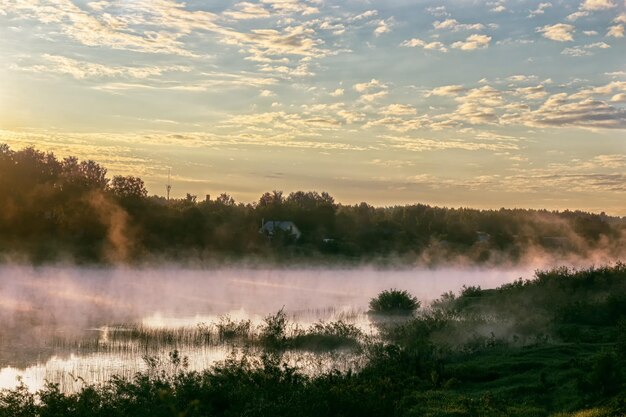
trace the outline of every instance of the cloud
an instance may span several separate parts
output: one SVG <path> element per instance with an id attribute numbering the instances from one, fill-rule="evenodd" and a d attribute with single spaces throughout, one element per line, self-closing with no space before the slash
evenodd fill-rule
<path id="1" fill-rule="evenodd" d="M 163 82 L 159 82 L 155 80 L 149 80 L 142 83 L 115 82 L 98 84 L 94 89 L 114 93 L 119 93 L 123 91 L 138 90 L 166 90 L 196 92 L 213 91 L 218 88 L 223 89 L 228 89 L 246 87 L 265 87 L 273 85 L 277 83 L 276 78 L 266 77 L 262 77 L 247 73 L 232 73 L 210 72 L 201 72 L 202 79 L 197 81 Z"/>
<path id="2" fill-rule="evenodd" d="M 446 10 L 446 6 L 431 6 L 426 8 L 426 12 L 427 11 L 432 15 L 436 17 L 440 17 L 449 16 L 449 14 Z"/>
<path id="3" fill-rule="evenodd" d="M 515 75 L 507 77 L 507 80 L 514 82 L 526 82 L 533 81 L 537 79 L 537 76 L 533 75 L 529 75 L 517 74 L 519 75 Z"/>
<path id="4" fill-rule="evenodd" d="M 621 38 L 624 37 L 624 26 L 621 24 L 617 25 L 611 26 L 608 29 L 606 36 L 609 37 Z"/>
<path id="5" fill-rule="evenodd" d="M 416 164 L 412 161 L 402 160 L 388 160 L 378 159 L 374 159 L 368 162 L 370 164 L 387 168 L 398 168 L 414 166 Z"/>
<path id="6" fill-rule="evenodd" d="M 297 14 L 306 15 L 316 14 L 320 12 L 316 7 L 310 6 L 299 0 L 260 0 L 261 3 L 270 5 L 274 11 L 279 13 L 286 14 L 299 13 Z"/>
<path id="7" fill-rule="evenodd" d="M 512 118 L 507 115 L 503 116 L 504 121 L 526 124 L 530 126 L 553 127 L 577 127 L 607 129 L 626 129 L 626 109 L 615 107 L 602 100 L 591 98 L 585 98 L 577 100 L 565 93 L 559 93 L 551 96 L 536 110 L 516 115 Z"/>
<path id="8" fill-rule="evenodd" d="M 344 89 L 342 88 L 337 88 L 332 92 L 328 94 L 334 97 L 339 97 L 344 95 Z"/>
<path id="9" fill-rule="evenodd" d="M 408 115 L 387 113 L 385 117 L 378 119 L 369 121 L 362 127 L 366 129 L 377 127 L 383 127 L 396 132 L 400 132 L 404 133 L 410 131 L 418 129 L 427 128 L 434 130 L 439 130 L 445 126 L 438 126 L 441 122 L 432 119 L 426 115 L 417 116 L 408 118 L 403 117 Z M 446 123 L 452 122 L 447 119 Z M 456 121 L 451 123 L 456 124 Z"/>
<path id="10" fill-rule="evenodd" d="M 296 55 L 307 57 L 321 57 L 326 54 L 317 47 L 323 42 L 312 38 L 315 33 L 313 30 L 300 25 L 301 26 L 290 26 L 282 30 L 270 29 L 254 29 L 248 33 L 233 32 L 229 31 L 224 33 L 225 36 L 223 40 L 225 43 L 235 45 L 248 45 L 251 47 L 250 52 L 256 53 L 262 56 L 273 56 Z"/>
<path id="11" fill-rule="evenodd" d="M 438 150 L 460 149 L 470 151 L 486 150 L 491 151 L 514 150 L 518 149 L 517 145 L 509 143 L 487 142 L 474 142 L 466 140 L 439 140 L 427 138 L 412 137 L 385 135 L 380 137 L 388 141 L 390 147 L 413 152 L 420 152 Z"/>
<path id="12" fill-rule="evenodd" d="M 435 189 L 461 188 L 473 190 L 486 190 L 502 192 L 526 192 L 530 193 L 561 192 L 565 190 L 572 192 L 601 192 L 620 193 L 626 191 L 626 175 L 622 172 L 602 172 L 608 169 L 619 169 L 624 167 L 624 158 L 618 155 L 599 155 L 585 161 L 573 160 L 566 164 L 550 164 L 546 167 L 540 168 L 529 168 L 517 169 L 522 173 L 506 175 L 506 173 L 483 175 L 467 178 L 456 178 L 436 176 L 431 174 L 421 174 L 409 177 L 405 180 L 410 183 L 422 185 Z M 524 161 L 524 158 L 515 158 L 515 160 Z"/>
<path id="13" fill-rule="evenodd" d="M 626 169 L 626 155 L 620 154 L 604 154 L 602 155 L 598 155 L 585 162 L 576 164 L 582 169 L 596 170 L 600 168 L 613 169 Z"/>
<path id="14" fill-rule="evenodd" d="M 308 119 L 304 120 L 304 123 L 311 125 L 322 127 L 326 127 L 330 126 L 333 127 L 341 125 L 342 124 L 338 121 L 333 119 L 326 119 L 319 118 L 315 119 Z"/>
<path id="15" fill-rule="evenodd" d="M 259 66 L 259 70 L 263 72 L 272 73 L 279 76 L 283 78 L 289 79 L 293 77 L 307 77 L 315 75 L 314 73 L 310 71 L 308 63 L 301 63 L 294 66 L 261 64 Z"/>
<path id="16" fill-rule="evenodd" d="M 474 34 L 468 37 L 465 41 L 461 41 L 455 42 L 452 45 L 453 48 L 464 50 L 471 50 L 487 48 L 491 40 L 491 36 Z"/>
<path id="17" fill-rule="evenodd" d="M 584 56 L 589 56 L 593 55 L 592 49 L 607 49 L 611 46 L 603 42 L 596 42 L 596 43 L 580 46 L 569 48 L 565 48 L 561 53 L 561 54 L 573 56 L 577 57 Z"/>
<path id="18" fill-rule="evenodd" d="M 372 102 L 388 95 L 388 91 L 384 90 L 374 93 L 365 94 L 361 95 L 360 99 L 363 101 L 368 102 Z"/>
<path id="19" fill-rule="evenodd" d="M 544 97 L 548 94 L 545 90 L 545 87 L 542 85 L 536 85 L 538 86 L 519 88 L 515 89 L 515 94 L 522 96 L 528 100 L 533 100 L 540 99 Z"/>
<path id="20" fill-rule="evenodd" d="M 346 32 L 346 27 L 344 24 L 331 20 L 324 20 L 319 26 L 320 29 L 330 31 L 335 35 L 337 36 L 342 35 Z"/>
<path id="21" fill-rule="evenodd" d="M 610 101 L 612 102 L 619 103 L 626 103 L 626 93 L 618 93 L 611 97 Z"/>
<path id="22" fill-rule="evenodd" d="M 387 86 L 376 79 L 372 79 L 372 80 L 368 82 L 360 83 L 356 84 L 353 86 L 354 90 L 360 93 L 368 91 L 379 88 L 385 89 L 388 87 Z"/>
<path id="23" fill-rule="evenodd" d="M 0 138 L 16 145 L 31 146 L 35 143 L 41 150 L 52 150 L 58 154 L 75 155 L 82 159 L 89 159 L 98 154 L 98 162 L 106 166 L 112 174 L 127 174 L 138 175 L 146 179 L 161 175 L 163 170 L 163 162 L 136 156 L 136 149 L 119 145 L 124 144 L 167 145 L 190 149 L 226 146 L 249 146 L 255 148 L 271 148 L 356 151 L 365 151 L 368 147 L 338 142 L 330 142 L 301 139 L 293 140 L 297 132 L 290 132 L 274 134 L 257 134 L 248 132 L 240 134 L 217 134 L 202 132 L 184 132 L 174 133 L 159 130 L 121 134 L 109 133 L 79 133 L 65 132 L 61 135 L 57 133 L 12 132 L 0 130 Z M 309 124 L 300 118 L 298 129 L 315 129 L 328 130 L 323 127 L 316 127 L 315 124 L 324 122 L 312 120 Z M 93 143 L 112 143 L 112 145 L 97 146 Z M 330 128 L 335 129 L 335 125 L 331 123 Z"/>
<path id="24" fill-rule="evenodd" d="M 215 30 L 217 15 L 204 11 L 188 11 L 182 5 L 170 0 L 161 0 L 157 2 L 145 0 L 137 0 L 116 5 L 122 13 L 111 14 L 105 11 L 110 3 L 101 3 L 89 12 L 78 7 L 71 0 L 58 0 L 44 4 L 34 0 L 6 0 L 7 6 L 23 19 L 34 19 L 46 25 L 57 25 L 61 33 L 87 46 L 103 46 L 115 49 L 124 49 L 148 53 L 165 53 L 186 56 L 196 55 L 184 47 L 181 38 L 195 30 Z M 142 31 L 133 29 L 142 25 Z"/>
<path id="25" fill-rule="evenodd" d="M 412 39 L 403 41 L 399 46 L 406 47 L 421 47 L 427 50 L 436 50 L 442 52 L 447 52 L 447 49 L 444 44 L 438 41 L 430 42 L 426 42 L 422 40 L 417 38 Z"/>
<path id="26" fill-rule="evenodd" d="M 339 110 L 336 114 L 345 120 L 347 124 L 351 124 L 357 122 L 363 121 L 365 117 L 366 116 L 362 113 L 357 111 L 345 110 Z"/>
<path id="27" fill-rule="evenodd" d="M 485 28 L 484 24 L 479 23 L 473 24 L 461 24 L 455 19 L 450 18 L 443 21 L 437 21 L 433 22 L 433 27 L 437 30 L 450 30 L 454 31 L 467 30 L 481 30 Z"/>
<path id="28" fill-rule="evenodd" d="M 528 17 L 530 18 L 534 17 L 538 15 L 543 15 L 545 12 L 545 10 L 552 7 L 552 4 L 548 2 L 544 2 L 546 3 L 540 3 L 537 7 L 536 9 L 530 11 L 530 13 Z"/>
<path id="29" fill-rule="evenodd" d="M 458 26 L 458 21 L 455 19 L 447 19 L 443 21 L 437 21 L 433 22 L 433 27 L 438 30 L 443 29 L 453 29 L 457 24 Z"/>
<path id="30" fill-rule="evenodd" d="M 81 61 L 58 55 L 45 54 L 41 56 L 46 62 L 45 66 L 42 64 L 17 68 L 21 70 L 40 73 L 52 73 L 69 75 L 76 79 L 118 77 L 142 79 L 161 75 L 166 72 L 189 72 L 192 68 L 185 66 L 162 66 L 140 67 L 113 66 Z"/>
<path id="31" fill-rule="evenodd" d="M 307 118 L 334 118 L 338 117 L 345 120 L 346 124 L 350 124 L 364 120 L 365 116 L 363 113 L 352 109 L 346 109 L 346 105 L 342 102 L 330 104 L 322 103 L 310 105 L 301 105 Z"/>
<path id="32" fill-rule="evenodd" d="M 570 95 L 570 98 L 575 99 L 584 99 L 596 96 L 605 97 L 612 94 L 616 92 L 626 92 L 626 81 L 613 81 L 607 84 L 594 87 L 583 88 L 576 93 Z"/>
<path id="33" fill-rule="evenodd" d="M 514 125 L 524 125 L 534 127 L 576 127 L 592 129 L 626 129 L 626 109 L 616 105 L 624 102 L 626 90 L 626 81 L 613 81 L 613 82 L 595 87 L 584 88 L 573 94 L 559 93 L 550 95 L 545 84 L 501 90 L 488 85 L 466 90 L 460 85 L 443 86 L 426 92 L 424 97 L 439 96 L 453 96 L 458 105 L 452 112 L 439 114 L 419 119 L 419 127 L 428 127 L 432 129 L 455 126 L 493 124 L 505 126 Z M 414 128 L 404 120 L 378 120 L 377 124 L 390 126 L 399 131 Z M 587 45 L 592 48 L 606 48 L 605 44 L 598 43 Z M 524 76 L 513 76 L 516 80 L 523 81 L 533 78 Z"/>
<path id="34" fill-rule="evenodd" d="M 392 115 L 397 116 L 412 115 L 416 115 L 416 109 L 412 106 L 404 104 L 392 104 L 381 110 L 382 115 Z"/>
<path id="35" fill-rule="evenodd" d="M 358 21 L 372 18 L 377 16 L 379 11 L 375 10 L 369 10 L 364 12 L 349 19 L 351 21 Z"/>
<path id="36" fill-rule="evenodd" d="M 379 36 L 383 34 L 391 32 L 391 28 L 394 26 L 395 22 L 393 18 L 388 18 L 390 19 L 383 20 L 379 20 L 377 24 L 377 26 L 374 31 L 375 36 Z"/>
<path id="37" fill-rule="evenodd" d="M 562 42 L 574 40 L 572 34 L 575 30 L 574 26 L 567 24 L 559 23 L 552 25 L 547 25 L 536 29 L 537 32 L 542 33 L 545 38 L 556 41 Z"/>
<path id="38" fill-rule="evenodd" d="M 589 10 L 593 11 L 610 9 L 616 7 L 616 5 L 613 0 L 585 0 L 581 6 L 581 10 Z"/>
<path id="39" fill-rule="evenodd" d="M 571 21 L 575 21 L 582 17 L 590 16 L 588 15 L 591 14 L 587 11 L 580 11 L 579 9 L 579 11 L 572 13 L 567 16 L 567 20 Z"/>
<path id="40" fill-rule="evenodd" d="M 460 122 L 472 124 L 490 124 L 498 122 L 498 115 L 496 109 L 503 105 L 502 93 L 498 90 L 486 84 L 485 86 L 469 90 L 465 95 L 454 98 L 459 104 L 456 110 L 452 114 L 448 115 L 452 120 L 456 120 Z"/>
<path id="41" fill-rule="evenodd" d="M 189 10 L 185 4 L 172 0 L 134 0 L 130 2 L 100 2 L 94 7 L 84 10 L 69 0 L 56 0 L 42 7 L 37 0 L 6 0 L 21 19 L 35 19 L 47 25 L 58 25 L 61 33 L 87 46 L 103 46 L 115 49 L 124 49 L 146 53 L 159 53 L 195 57 L 200 55 L 185 44 L 192 34 L 199 32 L 210 32 L 216 34 L 218 40 L 228 45 L 236 45 L 253 60 L 267 63 L 271 60 L 291 55 L 306 58 L 319 58 L 331 53 L 322 48 L 323 41 L 315 38 L 315 31 L 302 25 L 292 24 L 282 28 L 263 29 L 257 28 L 244 32 L 220 25 L 220 18 L 245 19 L 267 17 L 264 6 L 269 7 L 274 15 L 300 14 L 305 15 L 316 13 L 318 9 L 296 0 L 264 0 L 260 3 L 238 2 L 233 10 L 227 10 L 222 16 L 202 10 Z M 303 71 L 302 62 L 292 67 L 292 75 L 302 74 L 307 75 L 311 71 Z M 55 37 L 57 32 L 49 31 Z"/>
<path id="42" fill-rule="evenodd" d="M 447 85 L 445 86 L 441 86 L 429 91 L 425 94 L 426 97 L 435 96 L 456 96 L 466 89 L 461 85 Z"/>
<path id="43" fill-rule="evenodd" d="M 566 190 L 578 192 L 621 192 L 626 191 L 626 175 L 619 173 L 610 173 L 606 174 L 602 173 L 572 173 L 554 172 L 549 169 L 531 171 L 529 174 L 523 174 L 505 177 L 502 185 L 508 184 L 509 188 L 517 191 L 536 192 L 544 192 L 547 190 Z"/>
<path id="44" fill-rule="evenodd" d="M 580 18 L 589 16 L 593 11 L 610 9 L 616 6 L 613 0 L 585 0 L 580 6 L 578 11 L 572 13 L 567 16 L 567 20 L 571 21 L 575 21 Z"/>
<path id="45" fill-rule="evenodd" d="M 246 2 L 241 2 L 234 5 L 235 10 L 227 10 L 223 12 L 223 15 L 236 20 L 244 20 L 264 18 L 270 17 L 272 15 L 261 4 Z"/>
<path id="46" fill-rule="evenodd" d="M 489 11 L 496 13 L 501 13 L 507 10 L 505 6 L 505 0 L 497 0 L 499 1 L 495 1 L 487 2 L 486 5 L 490 7 Z"/>

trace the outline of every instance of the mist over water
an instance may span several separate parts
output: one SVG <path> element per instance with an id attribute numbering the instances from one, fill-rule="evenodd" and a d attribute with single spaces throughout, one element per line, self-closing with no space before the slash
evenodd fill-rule
<path id="1" fill-rule="evenodd" d="M 432 300 L 448 290 L 457 291 L 463 285 L 479 285 L 485 288 L 491 288 L 521 277 L 530 278 L 534 269 L 530 267 L 499 269 L 459 268 L 392 270 L 368 269 L 244 269 L 231 268 L 206 270 L 182 269 L 174 267 L 154 269 L 51 267 L 4 266 L 0 268 L 0 310 L 3 317 L 30 314 L 49 324 L 95 324 L 103 321 L 135 319 L 155 314 L 172 315 L 219 314 L 242 309 L 251 314 L 268 314 L 284 307 L 288 311 L 333 308 L 341 307 L 366 308 L 369 300 L 382 290 L 394 287 L 408 290 L 423 301 Z"/>
<path id="2" fill-rule="evenodd" d="M 19 265 L 8 265 L 0 268 L 0 388 L 15 387 L 19 375 L 31 389 L 41 388 L 45 380 L 61 383 L 61 390 L 72 391 L 82 384 L 78 377 L 90 382 L 101 382 L 116 374 L 126 377 L 146 368 L 142 356 L 146 354 L 166 354 L 171 345 L 152 352 L 130 343 L 115 351 L 107 339 L 108 326 L 140 325 L 144 328 L 183 328 L 192 329 L 202 323 L 213 323 L 226 314 L 235 320 L 250 319 L 253 325 L 261 323 L 264 317 L 283 308 L 292 322 L 305 327 L 319 320 L 347 319 L 367 332 L 369 324 L 365 312 L 370 299 L 384 289 L 395 288 L 407 290 L 426 303 L 449 291 L 458 292 L 463 285 L 491 288 L 513 281 L 520 277 L 531 278 L 535 268 L 529 266 L 516 268 L 488 269 L 461 267 L 430 269 L 387 270 L 370 268 L 348 269 L 273 269 L 251 268 L 185 269 L 174 266 L 134 269 L 123 267 L 98 268 L 59 266 L 34 267 Z M 214 347 L 180 346 L 181 353 L 189 357 L 191 369 L 202 369 L 227 356 L 230 350 L 228 346 Z"/>

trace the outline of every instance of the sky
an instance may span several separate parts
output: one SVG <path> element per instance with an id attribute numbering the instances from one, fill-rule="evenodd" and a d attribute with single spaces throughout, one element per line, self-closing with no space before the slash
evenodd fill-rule
<path id="1" fill-rule="evenodd" d="M 381 206 L 418 203 L 452 207 L 577 209 L 626 216 L 626 0 L 535 1 L 515 0 L 472 1 L 338 0 L 182 1 L 170 0 L 0 0 L 0 141 L 18 150 L 27 146 L 99 162 L 113 175 L 140 175 L 151 194 L 165 195 L 170 170 L 173 197 L 230 194 L 239 202 L 255 202 L 264 191 L 328 191 L 339 202 L 350 204 L 362 201 Z"/>

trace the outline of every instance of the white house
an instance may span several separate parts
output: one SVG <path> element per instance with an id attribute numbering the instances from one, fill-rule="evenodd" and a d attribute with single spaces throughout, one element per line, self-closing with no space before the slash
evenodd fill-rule
<path id="1" fill-rule="evenodd" d="M 291 221 L 280 221 L 270 220 L 266 222 L 262 221 L 262 226 L 258 232 L 271 237 L 275 234 L 278 229 L 293 236 L 296 240 L 300 238 L 301 233 L 297 226 Z"/>

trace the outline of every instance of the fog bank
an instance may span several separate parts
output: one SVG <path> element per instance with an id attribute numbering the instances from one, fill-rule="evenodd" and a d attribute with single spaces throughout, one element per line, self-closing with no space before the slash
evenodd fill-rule
<path id="1" fill-rule="evenodd" d="M 394 288 L 406 289 L 424 301 L 431 300 L 448 291 L 457 291 L 464 285 L 479 285 L 485 288 L 494 287 L 521 277 L 530 278 L 534 272 L 531 267 L 498 269 L 462 268 L 383 270 L 369 268 L 351 269 L 285 269 L 231 268 L 203 270 L 183 269 L 172 266 L 157 269 L 147 268 L 136 269 L 122 268 L 51 267 L 3 266 L 0 270 L 0 316 L 5 319 L 27 315 L 35 317 L 49 324 L 90 325 L 100 321 L 130 320 L 156 313 L 172 315 L 217 314 L 243 309 L 252 314 L 266 314 L 284 307 L 288 311 L 345 307 L 366 308 L 368 301 L 383 289 Z"/>

